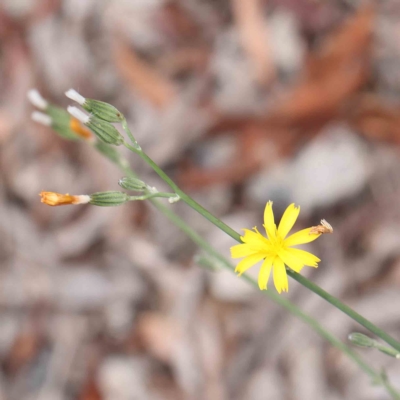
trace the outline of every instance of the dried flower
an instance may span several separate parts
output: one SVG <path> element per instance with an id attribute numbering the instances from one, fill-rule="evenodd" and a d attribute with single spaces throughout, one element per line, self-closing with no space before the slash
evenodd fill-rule
<path id="1" fill-rule="evenodd" d="M 42 191 L 39 195 L 41 196 L 41 202 L 51 206 L 56 206 L 72 204 L 85 204 L 89 203 L 91 199 L 89 195 L 75 195 L 63 194 L 52 192 L 46 192 Z"/>
<path id="2" fill-rule="evenodd" d="M 324 219 L 321 220 L 321 225 L 311 227 L 310 232 L 310 234 L 320 233 L 321 234 L 329 233 L 333 233 L 333 227 Z"/>
<path id="3" fill-rule="evenodd" d="M 264 225 L 268 238 L 264 237 L 255 227 L 254 231 L 245 229 L 245 234 L 240 238 L 244 243 L 231 247 L 231 254 L 232 258 L 245 258 L 238 263 L 235 271 L 241 274 L 259 261 L 264 260 L 261 267 L 258 278 L 258 283 L 261 290 L 267 289 L 267 284 L 272 268 L 274 284 L 278 292 L 288 291 L 288 281 L 285 264 L 294 271 L 300 272 L 304 266 L 318 267 L 319 258 L 309 252 L 291 247 L 293 246 L 311 242 L 318 238 L 321 234 L 318 232 L 312 233 L 310 228 L 305 229 L 286 237 L 296 221 L 300 211 L 300 207 L 297 207 L 293 204 L 289 205 L 283 215 L 278 228 L 275 225 L 271 200 L 266 205 L 264 213 Z"/>

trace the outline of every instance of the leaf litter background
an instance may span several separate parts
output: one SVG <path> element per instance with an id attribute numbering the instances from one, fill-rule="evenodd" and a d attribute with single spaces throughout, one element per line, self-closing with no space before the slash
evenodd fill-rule
<path id="1" fill-rule="evenodd" d="M 201 1 L 1 0 L 0 5 L 1 80 L 0 133 L 1 171 L 0 202 L 0 399 L 80 400 L 187 399 L 388 399 L 383 389 L 371 385 L 367 377 L 349 360 L 296 319 L 227 271 L 204 271 L 194 261 L 199 252 L 191 242 L 146 202 L 116 208 L 72 207 L 51 208 L 41 205 L 37 195 L 42 189 L 77 194 L 116 189 L 121 172 L 84 144 L 65 142 L 48 129 L 30 121 L 31 106 L 26 101 L 26 91 L 35 86 L 50 100 L 66 107 L 69 103 L 62 93 L 72 86 L 86 96 L 110 102 L 124 111 L 141 146 L 198 201 L 236 229 L 260 225 L 265 202 L 271 198 L 279 215 L 291 201 L 303 207 L 298 227 L 314 225 L 324 217 L 335 227 L 334 235 L 323 237 L 310 248 L 323 259 L 318 270 L 305 270 L 307 276 L 399 339 L 400 335 L 400 156 L 400 4 L 395 0 L 382 1 L 375 5 L 349 0 L 215 0 Z M 288 297 L 344 340 L 353 330 L 362 330 L 342 314 L 292 281 Z M 226 256 L 233 241 L 179 202 L 172 208 Z M 374 352 L 360 351 L 376 369 L 385 368 L 393 384 L 400 389 L 400 366 L 395 360 Z M 135 170 L 148 182 L 163 190 L 164 184 L 136 157 L 128 155 Z"/>

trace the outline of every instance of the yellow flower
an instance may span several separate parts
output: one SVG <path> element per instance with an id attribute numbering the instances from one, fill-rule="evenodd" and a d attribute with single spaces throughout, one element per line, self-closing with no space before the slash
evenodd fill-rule
<path id="1" fill-rule="evenodd" d="M 288 291 L 288 281 L 285 264 L 296 272 L 300 272 L 304 266 L 318 267 L 319 258 L 308 252 L 300 249 L 292 248 L 292 246 L 308 243 L 313 241 L 318 238 L 321 234 L 315 227 L 304 229 L 287 237 L 298 217 L 301 208 L 293 204 L 289 205 L 283 215 L 278 228 L 276 227 L 271 200 L 266 205 L 264 213 L 264 225 L 268 238 L 264 237 L 257 229 L 252 230 L 244 229 L 245 234 L 241 238 L 243 244 L 236 245 L 231 248 L 231 254 L 232 258 L 244 258 L 238 264 L 235 270 L 240 275 L 252 266 L 262 260 L 264 260 L 259 271 L 258 283 L 261 290 L 267 289 L 267 284 L 272 268 L 274 284 L 278 292 Z"/>

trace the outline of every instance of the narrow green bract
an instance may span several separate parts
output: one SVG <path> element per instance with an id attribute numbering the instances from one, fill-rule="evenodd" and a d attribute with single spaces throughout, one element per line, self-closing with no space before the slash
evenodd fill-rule
<path id="1" fill-rule="evenodd" d="M 114 126 L 107 122 L 99 119 L 95 117 L 90 117 L 89 121 L 86 125 L 94 132 L 99 139 L 108 144 L 115 145 L 120 145 L 125 141 L 120 133 Z"/>
<path id="2" fill-rule="evenodd" d="M 84 109 L 100 119 L 109 122 L 121 122 L 124 118 L 123 114 L 119 110 L 113 106 L 107 103 L 101 101 L 90 99 L 86 99 L 82 106 Z"/>
<path id="3" fill-rule="evenodd" d="M 106 192 L 101 192 L 95 193 L 90 195 L 91 201 L 90 199 L 90 204 L 104 207 L 113 206 L 118 206 L 123 204 L 129 201 L 130 197 L 125 193 L 117 191 L 108 191 Z"/>
<path id="4" fill-rule="evenodd" d="M 354 344 L 361 347 L 374 347 L 374 340 L 364 334 L 355 332 L 355 333 L 350 334 L 348 338 Z"/>

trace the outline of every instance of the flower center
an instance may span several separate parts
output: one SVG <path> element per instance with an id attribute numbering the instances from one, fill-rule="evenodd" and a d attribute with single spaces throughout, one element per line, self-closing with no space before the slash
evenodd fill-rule
<path id="1" fill-rule="evenodd" d="M 272 241 L 271 239 L 272 248 L 271 251 L 277 255 L 281 250 L 285 249 L 284 239 L 277 233 L 275 237 Z"/>

